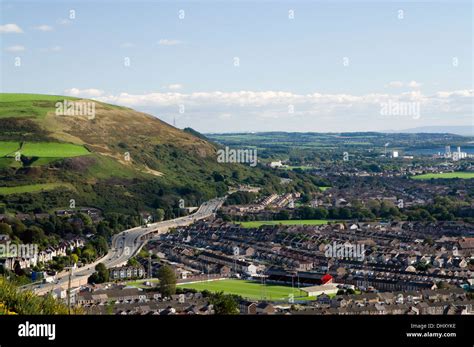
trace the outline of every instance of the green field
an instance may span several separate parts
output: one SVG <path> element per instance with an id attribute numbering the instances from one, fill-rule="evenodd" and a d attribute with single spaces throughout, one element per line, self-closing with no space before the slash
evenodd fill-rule
<path id="1" fill-rule="evenodd" d="M 440 179 L 451 179 L 455 178 L 466 179 L 470 179 L 474 178 L 474 172 L 449 172 L 447 173 L 433 173 L 414 176 L 411 177 L 414 179 L 419 180 Z"/>
<path id="2" fill-rule="evenodd" d="M 52 190 L 59 188 L 63 188 L 72 189 L 71 185 L 64 183 L 45 183 L 43 184 L 38 184 L 26 185 L 11 187 L 0 187 L 0 195 L 18 194 L 25 193 L 33 193 Z"/>
<path id="3" fill-rule="evenodd" d="M 145 282 L 149 282 L 156 285 L 157 284 L 159 283 L 159 280 L 155 278 L 151 278 L 153 279 L 143 279 L 131 281 L 124 283 L 128 286 L 130 286 L 140 288 L 150 288 L 150 286 L 148 286 L 144 285 Z"/>
<path id="4" fill-rule="evenodd" d="M 213 292 L 218 292 L 222 291 L 226 294 L 233 294 L 242 296 L 243 298 L 254 299 L 261 299 L 277 301 L 288 301 L 290 294 L 294 295 L 295 300 L 302 299 L 310 299 L 305 292 L 297 288 L 293 288 L 289 286 L 267 284 L 264 286 L 259 282 L 234 279 L 227 279 L 225 280 L 218 280 L 214 281 L 184 284 L 180 284 L 179 287 L 194 289 L 200 291 L 207 290 Z"/>
<path id="5" fill-rule="evenodd" d="M 51 142 L 35 143 L 29 142 L 24 144 L 20 151 L 23 156 L 30 157 L 37 157 L 58 158 L 73 157 L 77 156 L 86 155 L 90 153 L 85 147 L 79 145 L 64 143 L 55 143 Z"/>
<path id="6" fill-rule="evenodd" d="M 126 166 L 122 165 L 114 159 L 108 157 L 96 155 L 94 154 L 95 163 L 88 168 L 89 174 L 95 177 L 105 179 L 112 177 L 116 177 L 129 178 L 137 177 L 137 173 L 132 166 Z"/>
<path id="7" fill-rule="evenodd" d="M 282 168 L 288 170 L 298 169 L 305 170 L 310 170 L 315 168 L 311 166 L 287 166 Z"/>
<path id="8" fill-rule="evenodd" d="M 16 159 L 14 158 L 0 157 L 0 168 L 8 168 L 6 167 L 14 168 L 21 168 L 22 166 L 22 162 L 14 160 Z"/>
<path id="9" fill-rule="evenodd" d="M 65 99 L 69 100 L 78 99 L 76 98 L 50 95 L 34 94 L 24 94 L 0 93 L 0 118 L 21 117 L 43 118 L 47 113 L 55 110 L 55 103 L 64 101 Z"/>
<path id="10" fill-rule="evenodd" d="M 20 143 L 16 142 L 0 141 L 0 156 L 14 157 L 16 152 L 19 151 L 24 156 L 29 157 L 52 158 L 62 158 L 86 155 L 91 154 L 84 146 L 67 143 L 43 142 L 30 142 L 24 143 L 20 149 Z"/>
<path id="11" fill-rule="evenodd" d="M 16 161 L 15 158 L 17 151 L 24 157 L 34 157 L 38 158 L 29 164 L 32 167 L 36 167 L 48 164 L 54 161 L 64 158 L 87 155 L 91 154 L 84 146 L 67 143 L 41 142 L 24 142 L 22 147 L 20 142 L 6 141 L 0 141 L 0 168 L 13 167 L 19 168 L 23 165 L 21 161 Z"/>
<path id="12" fill-rule="evenodd" d="M 272 220 L 270 221 L 259 221 L 239 222 L 235 222 L 246 228 L 257 228 L 263 225 L 316 225 L 320 225 L 327 224 L 329 220 Z"/>
<path id="13" fill-rule="evenodd" d="M 20 148 L 20 143 L 16 142 L 4 141 L 0 141 L 0 157 L 6 156 L 15 152 Z"/>
<path id="14" fill-rule="evenodd" d="M 0 102 L 10 102 L 33 101 L 62 101 L 66 99 L 71 100 L 78 99 L 74 97 L 40 94 L 32 94 L 10 93 L 0 93 Z"/>

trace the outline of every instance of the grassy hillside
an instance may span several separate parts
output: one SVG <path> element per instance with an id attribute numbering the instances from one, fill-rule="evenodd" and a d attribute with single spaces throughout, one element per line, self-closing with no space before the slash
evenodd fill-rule
<path id="1" fill-rule="evenodd" d="M 43 118 L 47 113 L 50 105 L 65 99 L 70 100 L 75 100 L 76 98 L 60 96 L 33 94 L 22 94 L 0 93 L 0 118 L 23 117 L 28 117 L 26 118 L 34 117 Z"/>
<path id="2" fill-rule="evenodd" d="M 95 101 L 95 115 L 64 115 L 56 113 L 56 103 L 62 103 L 67 100 L 86 104 L 94 101 L 58 96 L 31 94 L 0 94 L 0 203 L 4 203 L 8 210 L 38 211 L 51 210 L 67 206 L 70 199 L 75 199 L 78 206 L 95 206 L 109 211 L 128 212 L 136 210 L 163 208 L 170 212 L 177 205 L 179 199 L 184 199 L 186 206 L 196 205 L 199 201 L 225 194 L 229 185 L 244 183 L 262 186 L 272 190 L 291 189 L 291 185 L 282 187 L 277 176 L 268 171 L 239 164 L 222 164 L 217 162 L 216 146 L 198 133 L 190 130 L 182 131 L 173 127 L 150 115 L 125 108 Z"/>

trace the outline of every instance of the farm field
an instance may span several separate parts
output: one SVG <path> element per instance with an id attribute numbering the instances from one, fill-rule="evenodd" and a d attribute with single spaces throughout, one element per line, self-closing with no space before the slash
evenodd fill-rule
<path id="1" fill-rule="evenodd" d="M 259 221 L 239 222 L 235 222 L 245 228 L 257 228 L 263 225 L 278 225 L 282 224 L 283 225 L 320 225 L 327 224 L 329 220 L 271 220 L 267 221 Z"/>
<path id="2" fill-rule="evenodd" d="M 13 157 L 18 150 L 23 156 L 29 157 L 52 158 L 62 158 L 86 155 L 91 154 L 84 146 L 67 143 L 41 142 L 25 142 L 20 149 L 20 143 L 16 142 L 0 141 L 0 156 Z"/>
<path id="3" fill-rule="evenodd" d="M 310 170 L 315 168 L 312 166 L 287 166 L 282 168 L 288 170 L 298 169 L 305 170 Z"/>
<path id="4" fill-rule="evenodd" d="M 55 110 L 55 103 L 67 99 L 76 99 L 74 98 L 50 95 L 32 94 L 18 94 L 0 93 L 0 118 L 23 117 L 44 118 L 48 112 Z"/>
<path id="5" fill-rule="evenodd" d="M 228 279 L 224 280 L 220 280 L 205 282 L 183 284 L 179 284 L 180 287 L 194 289 L 200 291 L 207 290 L 213 292 L 218 292 L 222 291 L 226 294 L 240 295 L 244 298 L 253 299 L 263 299 L 277 301 L 288 301 L 290 294 L 294 295 L 295 300 L 302 299 L 309 299 L 304 291 L 297 288 L 293 288 L 289 286 L 267 284 L 264 286 L 259 282 L 234 279 Z"/>
<path id="6" fill-rule="evenodd" d="M 112 158 L 97 155 L 93 155 L 96 162 L 88 168 L 88 171 L 92 176 L 105 179 L 111 177 L 116 177 L 131 178 L 136 177 L 136 172 L 131 167 L 122 165 L 118 162 Z"/>
<path id="7" fill-rule="evenodd" d="M 13 153 L 19 149 L 20 147 L 20 143 L 16 142 L 5 141 L 1 141 L 0 144 L 0 157 L 6 156 Z"/>
<path id="8" fill-rule="evenodd" d="M 44 119 L 48 112 L 55 112 L 57 102 L 64 102 L 64 100 L 68 100 L 73 101 L 82 99 L 74 97 L 50 95 L 34 94 L 0 93 L 0 118 L 31 118 Z M 128 108 L 115 105 L 106 105 L 96 101 L 95 102 L 108 109 L 119 109 L 124 110 Z"/>
<path id="9" fill-rule="evenodd" d="M 466 179 L 470 179 L 474 178 L 474 172 L 449 172 L 447 173 L 433 173 L 414 176 L 413 175 L 412 179 L 420 180 L 439 179 L 451 179 L 455 178 Z"/>
<path id="10" fill-rule="evenodd" d="M 33 94 L 11 93 L 0 93 L 0 102 L 11 102 L 34 101 L 62 101 L 66 99 L 74 100 L 78 98 L 73 97 L 42 94 Z"/>
<path id="11" fill-rule="evenodd" d="M 77 156 L 86 155 L 90 153 L 85 147 L 79 145 L 64 143 L 51 143 L 53 142 L 34 143 L 29 142 L 24 144 L 20 151 L 22 155 L 29 157 L 37 157 L 58 158 L 73 157 Z"/>
<path id="12" fill-rule="evenodd" d="M 0 168 L 15 167 L 21 167 L 21 163 L 17 162 L 12 158 L 7 158 L 1 157 L 0 160 Z"/>
<path id="13" fill-rule="evenodd" d="M 43 184 L 38 184 L 26 185 L 11 187 L 0 187 L 0 195 L 18 194 L 25 193 L 33 193 L 52 190 L 59 188 L 65 188 L 72 189 L 72 186 L 66 183 L 45 183 Z"/>

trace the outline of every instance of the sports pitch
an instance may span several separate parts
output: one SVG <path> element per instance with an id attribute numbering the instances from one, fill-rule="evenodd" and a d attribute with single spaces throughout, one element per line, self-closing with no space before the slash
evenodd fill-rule
<path id="1" fill-rule="evenodd" d="M 316 225 L 320 225 L 327 224 L 329 220 L 270 220 L 268 221 L 258 221 L 240 222 L 236 222 L 236 224 L 240 224 L 243 228 L 257 228 L 263 225 Z"/>
<path id="2" fill-rule="evenodd" d="M 194 289 L 200 291 L 207 290 L 213 292 L 223 292 L 226 294 L 233 294 L 238 295 L 244 298 L 256 300 L 283 301 L 288 301 L 292 293 L 295 300 L 308 299 L 307 293 L 295 287 L 270 284 L 263 285 L 259 282 L 234 279 L 227 279 L 225 280 L 220 280 L 201 282 L 197 283 L 179 284 L 180 287 Z"/>
<path id="3" fill-rule="evenodd" d="M 451 179 L 455 178 L 464 179 L 470 179 L 474 178 L 474 172 L 450 172 L 446 173 L 435 173 L 425 174 L 414 176 L 411 177 L 414 179 L 419 180 L 440 179 L 444 178 L 445 179 Z"/>

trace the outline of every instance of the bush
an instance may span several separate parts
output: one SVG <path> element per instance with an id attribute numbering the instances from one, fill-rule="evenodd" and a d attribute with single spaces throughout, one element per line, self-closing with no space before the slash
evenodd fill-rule
<path id="1" fill-rule="evenodd" d="M 18 287 L 4 278 L 0 278 L 0 314 L 42 315 L 68 314 L 68 307 L 63 303 L 53 298 L 51 295 L 39 296 L 30 291 L 20 291 Z M 71 312 L 75 314 L 82 314 L 82 310 L 78 308 L 72 308 Z"/>

